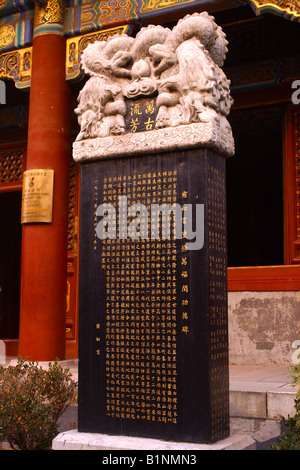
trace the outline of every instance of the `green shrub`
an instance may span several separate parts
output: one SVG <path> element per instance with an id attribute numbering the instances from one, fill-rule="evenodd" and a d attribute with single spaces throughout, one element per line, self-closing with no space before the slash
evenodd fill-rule
<path id="1" fill-rule="evenodd" d="M 300 450 L 300 392 L 299 388 L 300 382 L 300 363 L 295 366 L 289 369 L 294 373 L 291 377 L 292 381 L 292 385 L 298 386 L 298 390 L 295 401 L 295 416 L 291 417 L 290 416 L 286 419 L 283 419 L 283 423 L 286 427 L 286 431 L 277 439 L 276 443 L 271 446 L 271 450 Z"/>
<path id="2" fill-rule="evenodd" d="M 69 405 L 77 401 L 77 383 L 73 381 L 69 369 L 63 369 L 57 361 L 50 363 L 47 370 L 42 369 L 36 362 L 19 359 L 16 366 L 0 367 L 0 441 L 7 440 L 13 450 L 46 450 L 51 449 L 52 441 L 57 434 L 59 425 L 58 420 Z"/>

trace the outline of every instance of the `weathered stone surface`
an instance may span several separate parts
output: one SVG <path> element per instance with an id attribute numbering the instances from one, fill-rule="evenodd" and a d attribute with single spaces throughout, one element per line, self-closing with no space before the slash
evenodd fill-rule
<path id="1" fill-rule="evenodd" d="M 266 397 L 266 393 L 254 392 L 249 392 L 245 393 L 241 391 L 231 391 L 230 396 L 230 416 L 235 417 L 265 418 L 266 418 L 267 408 Z"/>
<path id="2" fill-rule="evenodd" d="M 281 365 L 292 366 L 292 357 L 296 350 L 293 344 L 299 337 L 299 292 L 278 292 L 228 292 L 228 299 L 229 331 L 229 351 L 231 364 Z"/>
<path id="3" fill-rule="evenodd" d="M 270 419 L 280 419 L 283 417 L 288 418 L 288 416 L 294 416 L 296 411 L 295 406 L 296 393 L 297 389 L 292 390 L 281 390 L 281 389 L 274 391 L 269 391 L 267 394 L 267 417 Z"/>
<path id="4" fill-rule="evenodd" d="M 260 443 L 265 442 L 278 437 L 282 432 L 280 420 L 252 418 L 246 418 L 232 417 L 230 421 L 230 427 L 232 435 L 241 435 L 248 436 L 254 439 Z"/>

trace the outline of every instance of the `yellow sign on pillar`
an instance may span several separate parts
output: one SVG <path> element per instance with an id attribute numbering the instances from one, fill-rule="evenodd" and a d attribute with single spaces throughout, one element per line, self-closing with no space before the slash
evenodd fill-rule
<path id="1" fill-rule="evenodd" d="M 21 217 L 21 223 L 52 223 L 53 203 L 54 172 L 55 170 L 43 169 L 27 170 L 23 174 L 22 202 Z"/>

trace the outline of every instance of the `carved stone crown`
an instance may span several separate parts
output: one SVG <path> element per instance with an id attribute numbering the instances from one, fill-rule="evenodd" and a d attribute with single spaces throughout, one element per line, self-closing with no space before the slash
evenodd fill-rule
<path id="1" fill-rule="evenodd" d="M 141 29 L 135 38 L 124 35 L 115 35 L 107 40 L 90 44 L 82 54 L 82 66 L 84 71 L 91 76 L 81 91 L 78 98 L 78 106 L 75 110 L 81 128 L 73 147 L 73 156 L 76 161 L 82 161 L 117 156 L 201 146 L 209 147 L 226 156 L 234 154 L 234 145 L 231 128 L 226 118 L 229 113 L 233 101 L 230 95 L 230 83 L 221 68 L 225 59 L 228 43 L 222 30 L 207 12 L 185 16 L 173 29 L 152 25 Z"/>

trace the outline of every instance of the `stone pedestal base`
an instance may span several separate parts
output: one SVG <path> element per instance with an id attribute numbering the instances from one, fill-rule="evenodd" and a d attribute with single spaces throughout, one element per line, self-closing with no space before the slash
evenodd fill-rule
<path id="1" fill-rule="evenodd" d="M 144 451 L 148 450 L 159 451 L 190 451 L 213 450 L 255 450 L 256 446 L 255 441 L 249 436 L 234 435 L 213 444 L 199 444 L 193 443 L 168 441 L 153 439 L 122 436 L 114 436 L 103 434 L 78 432 L 76 429 L 59 434 L 53 441 L 52 450 L 94 450 L 117 451 Z"/>

